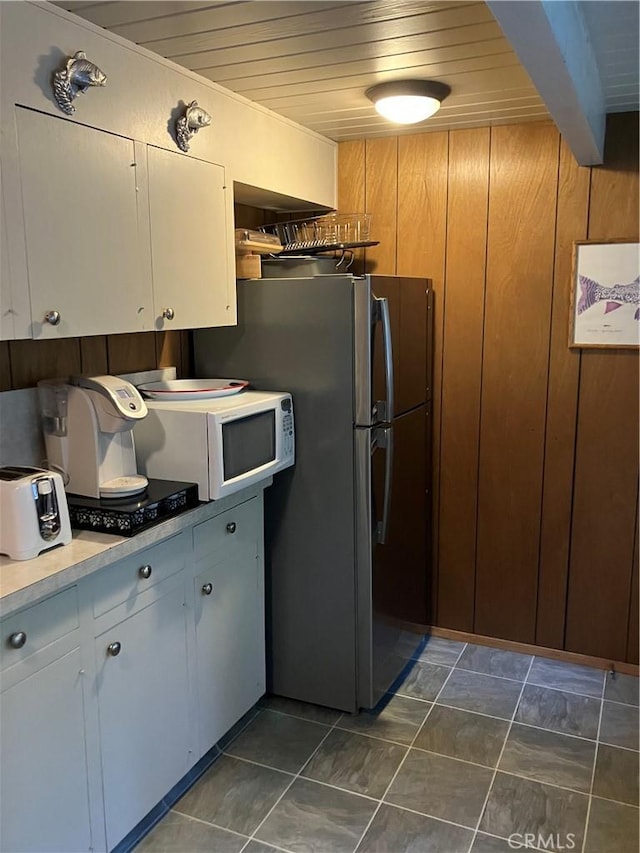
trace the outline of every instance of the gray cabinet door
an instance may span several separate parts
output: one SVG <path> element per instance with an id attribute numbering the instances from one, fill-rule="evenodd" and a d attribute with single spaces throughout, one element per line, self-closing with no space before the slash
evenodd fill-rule
<path id="1" fill-rule="evenodd" d="M 208 534 L 210 547 L 206 556 L 197 563 L 195 582 L 196 665 L 199 731 L 199 754 L 203 754 L 220 739 L 265 692 L 264 584 L 261 551 L 258 542 L 262 537 L 260 501 L 252 500 L 245 504 L 195 528 L 197 542 L 204 550 Z M 233 535 L 226 534 L 227 525 L 235 525 Z"/>
<path id="2" fill-rule="evenodd" d="M 224 169 L 220 166 L 173 152 L 149 146 L 148 154 L 149 207 L 154 300 L 157 329 L 193 328 L 223 325 L 235 322 L 235 281 L 232 261 L 233 231 L 228 219 Z M 162 316 L 171 309 L 172 319 Z"/>
<path id="3" fill-rule="evenodd" d="M 189 769 L 188 736 L 189 712 L 187 669 L 186 615 L 184 585 L 180 585 L 96 638 L 97 688 L 101 736 L 105 810 L 108 848 L 113 848 L 165 795 Z M 108 647 L 113 643 L 120 643 L 118 655 L 109 654 Z"/>
<path id="4" fill-rule="evenodd" d="M 153 319 L 146 211 L 140 209 L 137 181 L 136 146 L 132 140 L 18 107 L 16 112 L 25 227 L 33 338 L 49 338 L 139 331 L 153 328 Z M 43 319 L 49 311 L 60 312 L 59 325 L 51 325 Z"/>
<path id="5" fill-rule="evenodd" d="M 18 853 L 22 851 L 72 853 L 91 850 L 85 739 L 80 650 L 76 648 L 5 690 L 0 697 L 0 787 L 1 791 L 0 850 Z"/>

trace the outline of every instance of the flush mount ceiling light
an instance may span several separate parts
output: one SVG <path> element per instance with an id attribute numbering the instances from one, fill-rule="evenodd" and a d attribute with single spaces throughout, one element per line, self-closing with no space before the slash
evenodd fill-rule
<path id="1" fill-rule="evenodd" d="M 403 124 L 411 124 L 423 121 L 436 113 L 440 107 L 442 101 L 451 91 L 449 86 L 438 81 L 422 80 L 406 80 L 402 81 L 391 81 L 376 85 L 366 90 L 365 95 L 373 102 L 378 113 L 392 122 Z"/>

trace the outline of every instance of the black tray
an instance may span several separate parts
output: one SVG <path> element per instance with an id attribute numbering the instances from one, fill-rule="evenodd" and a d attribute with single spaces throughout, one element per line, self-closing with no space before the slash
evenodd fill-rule
<path id="1" fill-rule="evenodd" d="M 199 505 L 197 484 L 163 480 L 150 479 L 147 489 L 142 494 L 120 498 L 98 499 L 69 494 L 67 498 L 71 527 L 75 529 L 88 530 L 130 537 L 166 519 Z"/>

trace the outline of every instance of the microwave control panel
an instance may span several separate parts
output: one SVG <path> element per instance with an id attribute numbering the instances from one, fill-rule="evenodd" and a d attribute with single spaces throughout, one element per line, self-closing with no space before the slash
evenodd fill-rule
<path id="1" fill-rule="evenodd" d="M 286 399 L 281 402 L 281 407 L 283 411 L 283 419 L 282 423 L 283 429 L 283 451 L 285 458 L 293 457 L 294 453 L 293 416 L 291 399 Z"/>

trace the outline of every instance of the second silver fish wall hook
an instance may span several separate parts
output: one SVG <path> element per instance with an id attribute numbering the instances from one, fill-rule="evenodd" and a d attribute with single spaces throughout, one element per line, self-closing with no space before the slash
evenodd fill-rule
<path id="1" fill-rule="evenodd" d="M 211 116 L 203 109 L 199 107 L 197 101 L 193 100 L 186 108 L 184 114 L 176 120 L 176 140 L 179 148 L 185 152 L 189 152 L 189 143 L 192 137 L 202 128 L 211 124 Z"/>
<path id="2" fill-rule="evenodd" d="M 68 116 L 76 112 L 72 102 L 78 94 L 82 94 L 90 87 L 102 87 L 106 85 L 107 77 L 95 64 L 86 59 L 86 54 L 82 51 L 78 51 L 73 56 L 68 58 L 65 68 L 54 73 L 53 86 L 54 96 L 58 105 Z"/>

